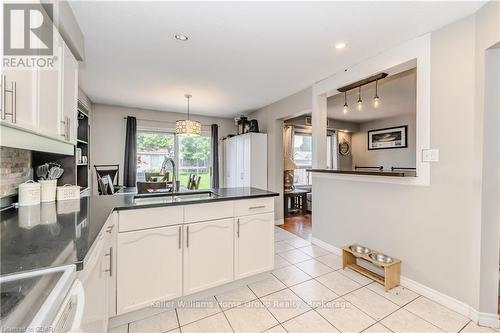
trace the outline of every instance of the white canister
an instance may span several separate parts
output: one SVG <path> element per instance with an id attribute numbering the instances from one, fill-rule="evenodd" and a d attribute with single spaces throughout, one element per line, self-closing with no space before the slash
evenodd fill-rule
<path id="1" fill-rule="evenodd" d="M 80 186 L 74 185 L 65 184 L 64 186 L 58 186 L 56 192 L 57 190 L 57 199 L 58 201 L 62 200 L 66 200 L 79 199 L 80 197 Z"/>
<path id="2" fill-rule="evenodd" d="M 35 182 L 32 180 L 28 180 L 28 181 L 19 185 L 19 206 L 35 205 L 40 203 L 40 184 Z"/>
<path id="3" fill-rule="evenodd" d="M 57 180 L 40 180 L 38 181 L 41 185 L 41 202 L 52 202 L 56 200 L 56 194 Z"/>

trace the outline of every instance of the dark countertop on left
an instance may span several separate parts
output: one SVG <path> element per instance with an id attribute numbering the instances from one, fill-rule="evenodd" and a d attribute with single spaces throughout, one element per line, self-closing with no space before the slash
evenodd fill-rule
<path id="1" fill-rule="evenodd" d="M 179 205 L 185 205 L 217 201 L 235 200 L 278 196 L 278 193 L 252 188 L 225 188 L 212 190 L 217 196 L 202 198 L 184 199 L 179 202 L 166 197 L 160 198 L 143 199 L 139 202 L 134 202 L 134 193 L 109 196 L 92 196 L 74 200 L 61 201 L 21 207 L 2 212 L 0 216 L 0 275 L 4 275 L 43 268 L 54 267 L 70 264 L 76 264 L 78 269 L 82 269 L 85 257 L 109 216 L 115 210 L 133 209 Z"/>

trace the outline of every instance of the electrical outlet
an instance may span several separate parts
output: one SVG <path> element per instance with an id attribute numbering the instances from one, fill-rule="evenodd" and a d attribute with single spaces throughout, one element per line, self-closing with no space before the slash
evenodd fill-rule
<path id="1" fill-rule="evenodd" d="M 437 149 L 426 149 L 422 150 L 422 161 L 425 162 L 438 162 L 439 160 L 439 150 Z"/>

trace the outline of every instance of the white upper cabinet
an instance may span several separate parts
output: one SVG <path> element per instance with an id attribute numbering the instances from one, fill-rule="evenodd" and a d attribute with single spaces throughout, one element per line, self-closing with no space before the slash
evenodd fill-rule
<path id="1" fill-rule="evenodd" d="M 4 66 L 2 66 L 0 101 L 1 114 L 0 121 L 3 124 L 8 124 L 19 128 L 23 128 L 31 131 L 35 131 L 38 125 L 38 121 L 36 109 L 37 107 L 36 93 L 37 85 L 37 71 L 26 69 L 8 69 Z M 22 33 L 23 29 L 14 29 L 12 33 Z M 14 35 L 13 39 L 22 39 L 25 37 Z"/>
<path id="2" fill-rule="evenodd" d="M 53 45 L 55 58 L 52 68 L 38 68 L 38 81 L 37 88 L 38 104 L 39 126 L 39 133 L 44 135 L 61 139 L 65 139 L 65 127 L 61 121 L 61 114 L 62 90 L 63 84 L 62 80 L 63 60 L 63 41 L 58 32 L 54 28 L 53 35 Z"/>
<path id="3" fill-rule="evenodd" d="M 2 108 L 0 121 L 5 124 L 9 124 L 15 127 L 26 129 L 32 131 L 36 131 L 38 125 L 38 121 L 36 109 L 37 103 L 36 98 L 37 76 L 37 72 L 29 70 L 5 70 L 2 74 L 2 89 L 9 91 L 6 93 L 0 93 L 0 99 L 5 98 L 0 107 Z"/>
<path id="4" fill-rule="evenodd" d="M 78 62 L 74 57 L 67 45 L 63 42 L 63 75 L 62 98 L 62 111 L 61 124 L 66 125 L 66 132 L 68 140 L 73 144 L 76 144 L 77 136 L 77 123 L 78 77 Z"/>
<path id="5" fill-rule="evenodd" d="M 0 98 L 2 98 L 0 124 L 18 129 L 16 136 L 22 135 L 24 130 L 51 139 L 76 145 L 77 131 L 78 63 L 54 25 L 52 30 L 43 27 L 41 33 L 46 34 L 52 33 L 53 39 L 54 57 L 48 56 L 45 61 L 53 66 L 33 68 L 11 69 L 3 67 L 1 82 Z M 12 144 L 17 140 L 12 139 Z"/>
<path id="6" fill-rule="evenodd" d="M 185 241 L 184 250 L 184 295 L 191 294 L 229 282 L 233 281 L 233 218 L 207 222 L 193 223 L 184 226 L 184 237 Z"/>
<path id="7" fill-rule="evenodd" d="M 263 189 L 267 189 L 267 134 L 261 133 L 248 133 L 226 139 L 224 143 L 224 155 L 225 161 L 224 165 L 225 181 L 224 187 L 253 187 Z"/>

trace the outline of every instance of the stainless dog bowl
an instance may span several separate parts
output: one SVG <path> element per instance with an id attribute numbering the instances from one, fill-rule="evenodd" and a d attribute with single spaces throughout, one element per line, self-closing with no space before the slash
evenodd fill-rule
<path id="1" fill-rule="evenodd" d="M 350 248 L 350 250 L 356 253 L 363 254 L 367 254 L 371 252 L 372 251 L 368 248 L 360 245 L 352 245 L 348 248 Z"/>
<path id="2" fill-rule="evenodd" d="M 380 253 L 372 253 L 369 255 L 371 259 L 377 262 L 385 264 L 389 264 L 393 262 L 393 258 L 387 255 Z"/>

